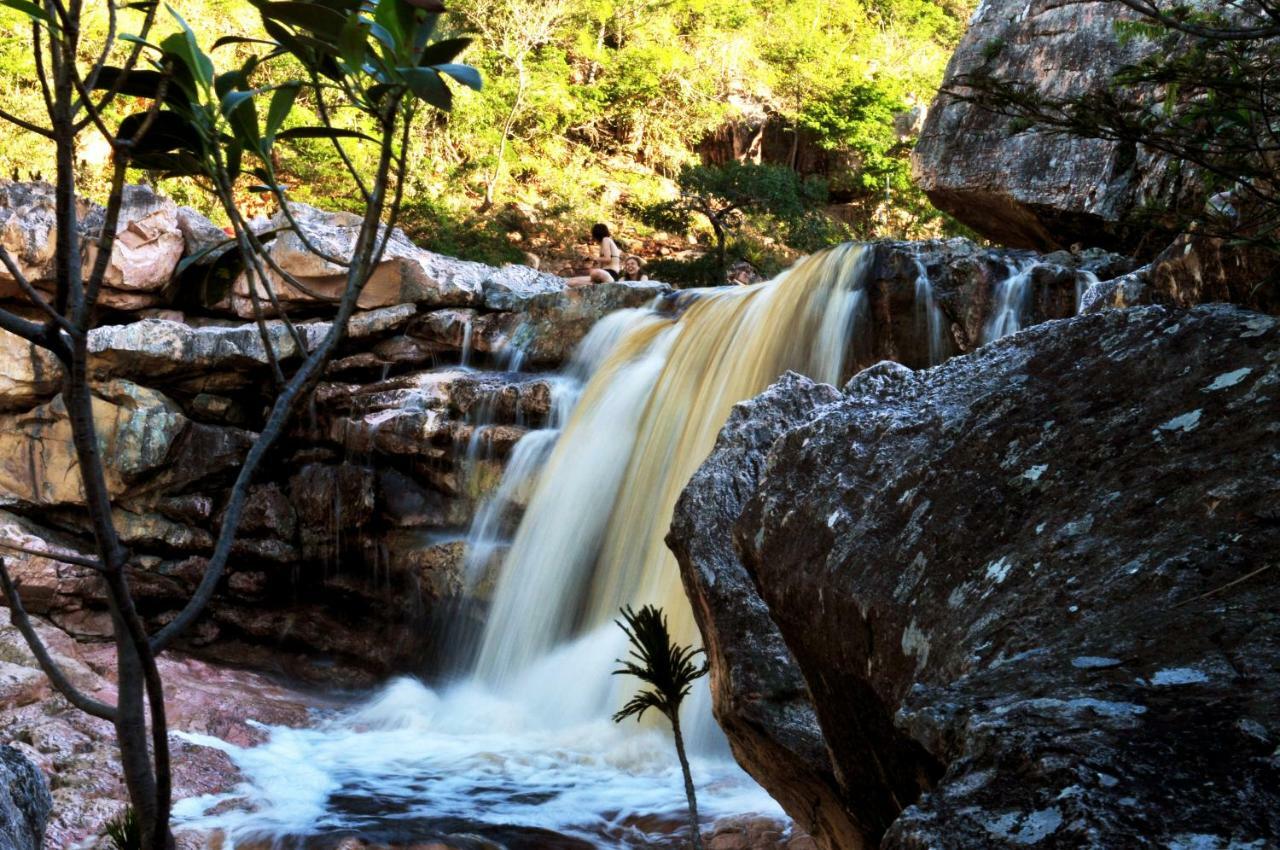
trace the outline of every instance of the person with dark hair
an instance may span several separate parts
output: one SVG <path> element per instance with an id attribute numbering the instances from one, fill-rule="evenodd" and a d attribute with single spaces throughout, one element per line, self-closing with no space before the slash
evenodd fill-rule
<path id="1" fill-rule="evenodd" d="M 750 285 L 760 282 L 762 278 L 750 262 L 743 260 L 731 265 L 726 273 L 727 283 L 731 285 Z"/>
<path id="2" fill-rule="evenodd" d="M 639 257 L 635 255 L 627 255 L 623 261 L 621 280 L 630 281 L 645 281 L 649 279 L 642 269 L 643 264 Z"/>
<path id="3" fill-rule="evenodd" d="M 597 223 L 592 227 L 591 238 L 598 246 L 598 255 L 595 259 L 597 266 L 591 269 L 587 275 L 570 278 L 566 284 L 570 286 L 580 286 L 617 281 L 622 277 L 622 250 L 611 236 L 608 226 L 602 223 Z"/>

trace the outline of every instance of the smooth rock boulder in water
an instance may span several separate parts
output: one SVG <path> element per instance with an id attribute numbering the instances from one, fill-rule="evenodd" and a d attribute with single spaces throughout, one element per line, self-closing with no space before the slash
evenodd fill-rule
<path id="1" fill-rule="evenodd" d="M 1025 130 L 1014 133 L 1010 119 L 942 93 L 933 103 L 912 158 L 915 177 L 933 203 L 998 244 L 1044 250 L 1065 248 L 1076 242 L 1116 249 L 1133 248 L 1144 242 L 1151 248 L 1149 226 L 1142 218 L 1145 203 L 1176 200 L 1180 189 L 1164 158 L 1131 145 Z M 1134 15 L 1117 2 L 1058 3 L 1051 0 L 989 0 L 980 4 L 945 73 L 942 89 L 959 88 L 964 75 L 983 72 L 1006 84 L 1035 81 L 1049 97 L 1068 98 L 1104 92 L 1117 69 L 1152 49 L 1152 43 L 1136 37 L 1122 44 L 1114 28 L 1118 18 Z"/>
<path id="2" fill-rule="evenodd" d="M 45 825 L 52 807 L 52 799 L 45 781 L 39 770 L 16 749 L 9 746 L 0 746 L 0 850 L 41 850 L 44 844 Z"/>
<path id="3" fill-rule="evenodd" d="M 1183 311 L 1144 307 L 1046 323 L 922 373 L 885 363 L 855 376 L 838 402 L 824 405 L 774 443 L 735 529 L 735 547 L 806 681 L 834 767 L 842 803 L 869 847 L 1266 847 L 1280 831 L 1280 626 L 1275 561 L 1280 542 L 1276 505 L 1280 490 L 1280 320 L 1231 307 L 1209 306 Z M 742 602 L 708 611 L 732 627 Z M 695 522 L 688 533 L 715 534 Z"/>

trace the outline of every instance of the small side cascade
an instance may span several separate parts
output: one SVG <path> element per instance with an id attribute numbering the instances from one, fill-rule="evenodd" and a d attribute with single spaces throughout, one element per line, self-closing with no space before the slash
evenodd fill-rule
<path id="1" fill-rule="evenodd" d="M 1078 316 L 1082 310 L 1085 295 L 1089 288 L 1100 282 L 1099 278 L 1094 272 L 1086 270 L 1081 270 L 1076 274 L 1075 297 L 1075 312 Z"/>
<path id="2" fill-rule="evenodd" d="M 935 299 L 931 280 L 925 265 L 917 254 L 915 261 L 917 272 L 915 282 L 915 298 L 916 330 L 918 335 L 927 341 L 928 365 L 932 366 L 940 364 L 952 354 L 953 346 L 949 335 L 947 318 Z"/>
<path id="3" fill-rule="evenodd" d="M 986 344 L 1022 330 L 1032 290 L 1032 278 L 1035 267 L 1034 261 L 1006 261 L 1007 275 L 996 284 L 989 318 L 983 328 L 981 344 Z"/>
<path id="4" fill-rule="evenodd" d="M 635 316 L 648 311 L 622 310 L 609 315 L 597 323 L 580 345 L 563 373 L 549 379 L 551 391 L 550 412 L 546 427 L 529 431 L 516 445 L 509 456 L 499 487 L 478 504 L 467 535 L 464 575 L 471 590 L 476 593 L 490 579 L 496 556 L 510 546 L 516 516 L 527 506 L 538 476 L 550 455 L 588 380 L 630 326 Z M 523 351 L 511 345 L 503 353 L 502 365 L 509 369 L 519 367 L 523 360 Z M 473 463 L 478 455 L 478 448 L 468 445 L 467 464 Z M 458 651 L 470 652 L 475 647 L 464 647 Z"/>
<path id="5" fill-rule="evenodd" d="M 472 369 L 473 349 L 473 343 L 474 323 L 469 317 L 464 323 L 463 328 L 463 333 L 460 356 L 460 368 L 467 370 Z"/>

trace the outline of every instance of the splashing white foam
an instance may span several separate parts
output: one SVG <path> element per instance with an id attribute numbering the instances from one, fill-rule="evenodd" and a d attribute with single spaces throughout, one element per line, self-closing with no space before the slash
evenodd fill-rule
<path id="1" fill-rule="evenodd" d="M 290 837 L 351 832 L 386 840 L 425 840 L 446 832 L 483 833 L 485 828 L 518 825 L 574 837 L 602 847 L 678 846 L 686 818 L 682 779 L 668 730 L 629 721 L 620 727 L 598 713 L 599 700 L 617 681 L 575 681 L 580 672 L 624 652 L 622 633 L 611 625 L 560 648 L 523 675 L 543 686 L 532 690 L 527 681 L 512 684 L 521 701 L 470 682 L 437 692 L 410 678 L 397 679 L 361 705 L 321 720 L 312 728 L 267 727 L 267 742 L 245 749 L 205 735 L 180 734 L 186 741 L 224 751 L 243 774 L 243 783 L 225 794 L 185 799 L 174 808 L 178 827 L 224 831 L 229 847 Z M 692 768 L 705 821 L 747 812 L 782 818 L 778 805 L 728 759 L 694 758 Z M 561 693 L 566 699 L 529 703 L 524 699 L 531 690 Z M 251 810 L 235 801 L 252 800 Z"/>

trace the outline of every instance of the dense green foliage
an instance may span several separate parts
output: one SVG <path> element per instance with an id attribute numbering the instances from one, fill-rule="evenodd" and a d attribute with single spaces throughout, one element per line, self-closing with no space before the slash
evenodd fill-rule
<path id="1" fill-rule="evenodd" d="M 403 219 L 412 236 L 437 249 L 491 261 L 519 259 L 524 249 L 547 255 L 570 253 L 591 221 L 607 221 L 631 243 L 654 233 L 628 211 L 676 197 L 675 179 L 683 167 L 700 161 L 699 145 L 726 126 L 755 127 L 768 118 L 773 149 L 765 149 L 765 160 L 793 166 L 798 152 L 817 151 L 823 162 L 799 165 L 806 174 L 819 172 L 845 207 L 846 228 L 810 229 L 808 241 L 789 245 L 748 227 L 738 236 L 735 253 L 780 258 L 831 237 L 936 233 L 941 223 L 909 181 L 909 142 L 895 133 L 894 116 L 930 101 L 973 0 L 671 0 L 657 5 L 646 0 L 452 0 L 449 26 L 476 39 L 461 59 L 481 70 L 487 84 L 481 92 L 456 91 L 454 109 L 418 127 Z M 299 200 L 356 208 L 324 139 L 298 139 L 275 149 L 277 170 Z M 41 103 L 31 59 L 20 38 L 0 39 L 0 103 L 20 113 L 38 113 Z M 262 32 L 254 8 L 236 0 L 175 0 L 174 6 L 200 33 L 248 35 Z M 42 154 L 0 137 L 0 175 L 50 173 Z M 107 169 L 103 152 L 85 139 L 86 191 L 101 191 Z M 180 180 L 163 186 L 181 202 L 202 205 L 204 195 Z M 249 215 L 272 210 L 271 198 L 245 195 L 240 206 Z M 249 48 L 233 43 L 218 49 L 219 64 L 233 65 Z M 298 123 L 315 123 L 316 104 L 304 95 L 296 106 Z M 20 15 L 0 9 L 0 27 L 8 36 L 20 33 Z M 367 129 L 365 116 L 350 109 L 333 117 L 353 129 Z M 713 231 L 703 223 L 691 233 L 709 247 Z M 259 73 L 278 82 L 289 78 L 286 68 Z M 94 11 L 90 27 L 105 28 L 105 15 Z"/>
<path id="2" fill-rule="evenodd" d="M 668 230 L 688 231 L 699 218 L 712 228 L 716 249 L 708 256 L 709 262 L 690 268 L 692 283 L 714 285 L 723 284 L 728 265 L 729 235 L 740 233 L 744 225 L 751 221 L 760 230 L 770 229 L 781 234 L 786 244 L 801 247 L 813 240 L 815 232 L 820 233 L 827 219 L 817 209 L 827 196 L 826 182 L 816 178 L 802 179 L 793 169 L 779 165 L 731 162 L 718 166 L 692 165 L 683 167 L 676 179 L 679 194 L 677 198 L 638 207 L 637 212 L 640 221 Z M 681 278 L 672 282 L 687 282 Z"/>

